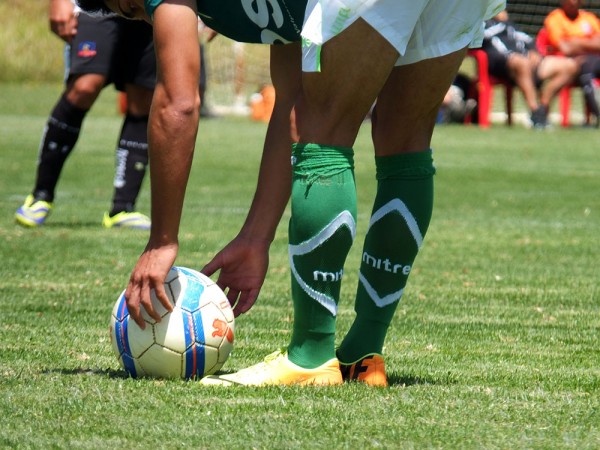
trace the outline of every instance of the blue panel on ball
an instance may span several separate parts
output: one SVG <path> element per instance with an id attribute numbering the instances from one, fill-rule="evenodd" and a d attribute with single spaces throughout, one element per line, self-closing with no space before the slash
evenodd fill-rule
<path id="1" fill-rule="evenodd" d="M 205 347 L 202 345 L 197 344 L 196 346 L 195 344 L 197 356 L 196 354 L 196 358 L 197 362 L 196 372 L 196 376 L 199 378 L 203 377 L 205 370 Z"/>
<path id="2" fill-rule="evenodd" d="M 119 301 L 119 305 L 117 309 L 117 313 L 116 316 L 117 320 L 122 321 L 129 315 L 127 305 L 126 303 L 125 292 L 123 292 L 120 297 L 118 301 Z"/>
<path id="3" fill-rule="evenodd" d="M 196 274 L 189 270 L 184 267 L 174 267 L 170 270 L 174 270 L 173 269 L 186 275 L 189 277 L 196 279 L 198 279 L 198 277 Z"/>
<path id="4" fill-rule="evenodd" d="M 128 317 L 122 322 L 117 321 L 115 324 L 114 337 L 117 343 L 121 360 L 126 371 L 133 377 L 137 376 L 135 365 L 130 350 L 128 334 L 128 326 L 130 318 Z"/>
<path id="5" fill-rule="evenodd" d="M 184 293 L 183 297 L 179 304 L 182 309 L 193 312 L 200 308 L 200 299 L 203 293 L 205 287 L 195 278 L 188 278 L 187 286 Z"/>
<path id="6" fill-rule="evenodd" d="M 191 313 L 187 312 L 183 312 L 182 315 L 184 335 L 185 337 L 185 349 L 186 347 L 184 378 L 187 379 L 194 375 L 196 368 L 197 360 L 194 343 L 195 339 L 194 332 L 193 318 Z"/>
<path id="7" fill-rule="evenodd" d="M 206 345 L 206 341 L 203 327 L 202 314 L 201 310 L 197 310 L 193 315 L 194 333 L 196 337 L 196 344 Z"/>
<path id="8" fill-rule="evenodd" d="M 121 358 L 126 371 L 130 374 L 131 377 L 135 378 L 137 377 L 137 373 L 133 359 L 129 354 L 125 353 L 121 355 Z"/>
<path id="9" fill-rule="evenodd" d="M 129 350 L 128 345 L 127 326 L 126 321 L 115 321 L 114 337 L 119 351 L 119 355 L 121 355 Z"/>

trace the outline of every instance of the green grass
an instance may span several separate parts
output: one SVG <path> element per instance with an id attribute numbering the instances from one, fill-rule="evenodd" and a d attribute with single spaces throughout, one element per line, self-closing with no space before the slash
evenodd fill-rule
<path id="1" fill-rule="evenodd" d="M 25 80 L 32 81 L 57 81 L 61 79 L 63 71 L 63 52 L 64 42 L 50 32 L 48 16 L 48 1 L 9 0 L 0 2 L 0 17 L 2 17 L 2 33 L 0 33 L 0 61 L 2 61 L 2 68 L 0 72 L 0 82 Z"/>
<path id="2" fill-rule="evenodd" d="M 111 198 L 115 143 L 121 119 L 115 113 L 114 93 L 107 91 L 86 121 L 79 145 L 64 169 L 53 214 L 45 227 L 28 231 L 13 224 L 13 213 L 32 187 L 37 149 L 44 120 L 58 94 L 58 86 L 0 85 L 0 393 L 0 448 L 224 448 L 600 448 L 600 302 L 598 269 L 600 241 L 600 173 L 596 130 L 577 129 L 536 132 L 522 128 L 441 126 L 435 133 L 436 205 L 431 227 L 385 346 L 391 384 L 390 389 L 372 389 L 358 385 L 325 388 L 209 389 L 192 382 L 127 379 L 120 370 L 110 348 L 107 329 L 111 309 L 145 243 L 145 233 L 128 230 L 104 230 L 99 224 Z M 265 126 L 240 119 L 203 120 L 181 230 L 179 264 L 199 268 L 238 232 L 253 191 Z M 251 312 L 237 320 L 236 349 L 224 369 L 241 369 L 288 342 L 291 322 L 286 245 L 286 215 L 273 245 L 270 270 L 260 298 Z M 349 327 L 359 254 L 375 187 L 367 126 L 356 143 L 359 208 L 358 239 L 348 259 L 338 322 L 340 335 Z M 146 186 L 138 207 L 148 212 L 149 200 Z"/>

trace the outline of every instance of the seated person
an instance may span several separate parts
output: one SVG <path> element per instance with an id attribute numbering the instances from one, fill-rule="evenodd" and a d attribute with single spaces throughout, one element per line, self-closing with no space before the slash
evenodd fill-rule
<path id="1" fill-rule="evenodd" d="M 547 31 L 550 52 L 570 57 L 576 61 L 579 68 L 578 83 L 583 89 L 587 107 L 596 118 L 595 123 L 598 127 L 600 111 L 595 94 L 594 78 L 600 78 L 600 19 L 593 13 L 580 9 L 581 0 L 561 0 L 560 7 L 552 11 L 545 19 L 544 26 Z"/>
<path id="2" fill-rule="evenodd" d="M 531 121 L 534 127 L 543 128 L 547 126 L 547 118 L 550 101 L 558 93 L 560 89 L 574 80 L 578 69 L 575 61 L 555 56 L 542 57 L 535 47 L 534 39 L 525 33 L 518 30 L 514 24 L 509 20 L 507 11 L 503 11 L 493 18 L 487 21 L 482 48 L 488 55 L 490 75 L 500 79 L 509 80 L 521 89 L 526 103 L 531 112 Z"/>

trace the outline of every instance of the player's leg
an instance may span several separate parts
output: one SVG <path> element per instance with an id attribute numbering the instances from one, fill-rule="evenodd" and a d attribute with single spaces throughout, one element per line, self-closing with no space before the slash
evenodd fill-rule
<path id="1" fill-rule="evenodd" d="M 65 91 L 50 115 L 42 140 L 35 188 L 33 194 L 35 198 L 42 198 L 49 202 L 53 201 L 56 187 L 64 164 L 78 140 L 83 120 L 106 83 L 106 76 L 98 74 L 76 75 L 69 80 Z"/>
<path id="2" fill-rule="evenodd" d="M 290 360 L 304 367 L 314 367 L 333 354 L 332 343 L 335 330 L 335 315 L 344 260 L 350 247 L 348 239 L 335 247 L 326 240 L 319 240 L 317 232 L 337 226 L 335 220 L 343 214 L 352 215 L 357 207 L 351 159 L 343 165 L 343 156 L 350 155 L 359 127 L 376 97 L 378 101 L 374 138 L 379 171 L 394 182 L 380 184 L 374 218 L 378 222 L 367 240 L 377 247 L 390 235 L 396 240 L 388 257 L 375 259 L 376 268 L 391 270 L 393 281 L 372 280 L 371 286 L 381 292 L 404 283 L 417 250 L 414 243 L 419 229 L 424 235 L 431 213 L 433 170 L 429 145 L 439 106 L 464 56 L 464 49 L 481 31 L 488 4 L 481 2 L 455 0 L 441 4 L 431 1 L 402 2 L 382 0 L 361 12 L 361 16 L 339 34 L 326 41 L 318 53 L 320 72 L 304 72 L 303 77 L 303 94 L 296 109 L 300 143 L 310 143 L 309 151 L 294 155 L 303 167 L 295 167 L 289 237 L 292 269 L 292 291 L 295 316 L 291 342 L 288 352 Z M 387 215 L 389 209 L 397 225 L 396 216 L 414 215 L 410 224 L 404 224 L 404 235 L 398 238 L 388 220 L 379 220 L 378 215 Z M 307 282 L 308 275 L 323 273 L 341 275 L 330 278 L 328 283 Z M 380 322 L 386 322 L 388 312 L 381 312 L 380 305 L 399 301 L 398 294 L 392 302 L 387 295 L 376 309 Z M 402 50 L 403 64 L 424 60 L 407 68 L 394 69 Z M 345 345 L 340 355 L 346 362 L 354 362 Z M 366 260 L 372 264 L 376 251 L 368 246 Z M 295 256 L 298 248 L 310 249 L 296 263 Z M 324 17 L 317 12 L 318 17 L 330 20 L 337 26 L 337 16 Z M 304 54 L 304 62 L 310 63 L 310 44 Z M 317 26 L 316 39 L 328 26 Z M 344 170 L 348 175 L 347 182 L 338 181 Z M 412 240 L 413 249 L 398 248 Z M 406 157 L 394 157 L 407 152 L 417 153 Z M 405 213 L 406 205 L 406 201 L 413 210 Z M 344 229 L 339 226 L 333 230 L 340 234 Z M 395 183 L 397 176 L 408 180 Z M 415 175 L 421 181 L 410 184 Z M 401 286 L 385 295 L 401 291 Z M 419 190 L 412 199 L 412 188 Z M 450 56 L 437 58 L 442 53 Z M 311 190 L 320 194 L 311 196 Z M 382 161 L 388 155 L 395 156 Z"/>
<path id="3" fill-rule="evenodd" d="M 260 363 L 234 373 L 207 377 L 202 380 L 201 384 L 232 385 L 236 384 L 251 385 L 323 385 L 340 384 L 342 380 L 338 362 L 334 354 L 329 319 L 335 307 L 335 285 L 341 275 L 320 264 L 318 273 L 306 273 L 306 259 L 319 258 L 310 252 L 320 240 L 328 251 L 337 252 L 340 246 L 346 246 L 353 236 L 353 213 L 345 212 L 332 220 L 332 224 L 321 229 L 315 224 L 307 223 L 308 235 L 317 235 L 303 244 L 290 248 L 293 270 L 302 279 L 301 286 L 314 294 L 316 300 L 310 300 L 307 309 L 314 305 L 326 312 L 325 317 L 316 309 L 312 336 L 308 336 L 304 344 L 311 347 L 315 342 L 315 337 L 327 341 L 325 361 L 315 367 L 310 363 L 303 367 L 290 360 L 287 353 L 275 352 Z M 289 189 L 282 189 L 280 181 L 291 183 L 292 171 L 283 174 L 282 168 L 289 167 L 291 138 L 290 114 L 301 89 L 300 48 L 299 44 L 276 45 L 271 48 L 271 68 L 272 80 L 277 91 L 277 95 L 265 142 L 258 185 L 248 222 L 251 230 L 256 217 L 267 217 L 263 220 L 274 225 L 282 213 L 289 196 Z M 332 159 L 335 161 L 337 174 L 315 173 L 314 180 L 309 180 L 301 186 L 294 182 L 295 193 L 302 196 L 304 191 L 310 198 L 326 193 L 327 198 L 321 198 L 325 204 L 334 201 L 345 202 L 345 199 L 333 199 L 325 192 L 323 182 L 318 178 L 329 179 L 343 187 L 349 180 L 350 174 L 347 168 L 352 157 L 349 153 L 341 149 L 340 154 L 326 153 L 321 160 L 321 165 Z M 313 155 L 317 149 L 307 145 L 306 153 L 298 150 L 305 146 L 300 146 L 293 150 L 296 154 L 294 165 L 297 178 L 309 173 L 311 161 L 307 154 Z M 325 278 L 334 289 L 321 289 L 326 283 Z M 289 227 L 304 227 L 297 221 Z M 318 164 L 312 163 L 314 168 L 319 169 Z M 339 257 L 334 257 L 337 264 Z"/>
<path id="4" fill-rule="evenodd" d="M 78 32 L 71 45 L 69 53 L 69 73 L 65 90 L 50 114 L 40 144 L 36 178 L 33 192 L 17 211 L 15 217 L 18 223 L 27 226 L 36 226 L 44 223 L 52 207 L 56 188 L 64 164 L 78 140 L 83 120 L 106 83 L 106 74 L 98 63 L 104 56 L 102 43 L 97 38 L 97 21 L 82 13 L 79 19 Z"/>
<path id="5" fill-rule="evenodd" d="M 111 68 L 111 75 L 117 89 L 126 91 L 127 105 L 126 112 L 116 150 L 116 167 L 114 181 L 114 191 L 111 209 L 103 218 L 103 226 L 108 227 L 122 227 L 146 229 L 150 228 L 150 219 L 145 215 L 135 211 L 136 202 L 146 173 L 148 162 L 148 152 L 147 131 L 148 119 L 156 77 L 156 66 L 151 27 L 145 23 L 119 19 L 120 37 L 112 45 L 119 46 L 118 53 Z"/>
<path id="6" fill-rule="evenodd" d="M 303 96 L 298 103 L 296 113 L 301 144 L 296 145 L 293 150 L 293 177 L 289 231 L 294 323 L 288 354 L 290 361 L 304 368 L 314 368 L 335 357 L 335 323 L 345 260 L 354 238 L 356 213 L 356 189 L 354 181 L 353 145 L 360 126 L 398 58 L 398 52 L 370 26 L 360 19 L 341 34 L 324 45 L 321 52 L 321 72 L 303 73 Z"/>
<path id="7" fill-rule="evenodd" d="M 340 384 L 342 379 L 335 353 L 335 323 L 344 263 L 355 234 L 356 206 L 352 146 L 359 128 L 399 55 L 373 28 L 359 20 L 337 38 L 327 42 L 322 51 L 323 70 L 318 74 L 302 75 L 303 89 L 288 88 L 296 96 L 296 91 L 306 96 L 296 101 L 296 114 L 301 143 L 293 146 L 292 157 L 292 215 L 289 226 L 289 253 L 292 277 L 292 294 L 294 309 L 294 325 L 287 353 L 267 358 L 264 362 L 233 374 L 205 379 L 204 384 Z M 295 69 L 287 78 L 292 79 L 298 78 L 299 60 L 271 61 L 277 71 Z M 360 64 L 356 63 L 356 54 L 361 54 Z"/>
<path id="8" fill-rule="evenodd" d="M 48 201 L 52 201 L 54 197 L 54 191 L 64 163 L 78 140 L 83 119 L 95 101 L 106 81 L 106 76 L 95 74 L 74 75 L 68 82 L 66 89 L 51 113 L 42 139 L 40 159 L 36 184 L 34 194 L 37 198 L 44 198 Z"/>
<path id="9" fill-rule="evenodd" d="M 355 306 L 356 318 L 337 352 L 345 377 L 361 379 L 371 384 L 386 385 L 386 380 L 381 355 L 386 334 L 403 293 L 410 272 L 429 225 L 433 206 L 433 176 L 435 172 L 430 145 L 438 109 L 464 57 L 465 51 L 461 50 L 445 56 L 395 68 L 378 98 L 374 112 L 372 136 L 375 147 L 376 177 L 378 185 L 370 222 L 363 248 Z M 363 373 L 375 378 L 368 380 L 362 379 Z M 370 367 L 379 364 L 378 368 Z"/>

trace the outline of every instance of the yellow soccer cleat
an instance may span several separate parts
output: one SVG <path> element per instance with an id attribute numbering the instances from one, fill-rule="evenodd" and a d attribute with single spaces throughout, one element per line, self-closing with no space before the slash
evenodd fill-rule
<path id="1" fill-rule="evenodd" d="M 202 385 L 234 386 L 232 385 L 258 386 L 289 385 L 311 385 L 315 386 L 338 385 L 343 383 L 338 361 L 335 357 L 315 369 L 305 369 L 289 361 L 287 354 L 277 351 L 265 358 L 263 362 L 230 374 L 208 376 L 199 381 Z"/>
<path id="2" fill-rule="evenodd" d="M 123 211 L 111 217 L 108 212 L 104 214 L 102 225 L 106 228 L 114 228 L 112 227 L 127 228 L 142 229 L 146 230 L 151 228 L 151 221 L 149 217 L 139 212 L 129 212 Z"/>
<path id="3" fill-rule="evenodd" d="M 23 226 L 33 228 L 43 224 L 48 216 L 53 206 L 52 202 L 47 202 L 43 200 L 36 200 L 33 195 L 28 195 L 23 205 L 16 210 L 15 219 L 17 223 Z"/>
<path id="4" fill-rule="evenodd" d="M 371 386 L 385 387 L 388 386 L 384 360 L 382 356 L 378 354 L 372 354 L 364 357 L 353 363 L 347 364 L 340 362 L 340 367 L 344 381 L 356 381 L 364 383 Z"/>

